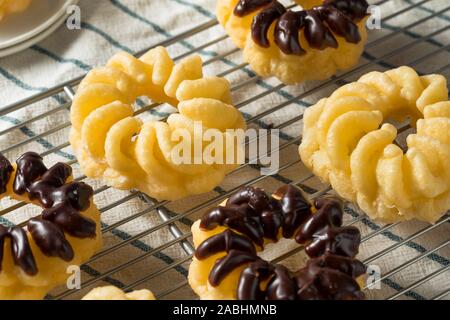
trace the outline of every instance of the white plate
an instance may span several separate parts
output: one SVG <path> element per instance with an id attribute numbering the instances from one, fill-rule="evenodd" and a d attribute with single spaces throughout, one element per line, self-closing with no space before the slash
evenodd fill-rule
<path id="1" fill-rule="evenodd" d="M 35 37 L 23 42 L 16 45 L 4 49 L 0 49 L 0 58 L 3 57 L 8 56 L 26 49 L 41 41 L 47 37 L 55 31 L 61 24 L 65 22 L 66 18 L 66 15 L 64 15 L 46 30 L 40 34 Z"/>
<path id="2" fill-rule="evenodd" d="M 18 45 L 22 47 L 23 43 L 24 43 L 36 36 L 40 38 L 39 41 L 43 39 L 41 36 L 44 32 L 49 36 L 48 30 L 57 23 L 61 24 L 61 17 L 66 17 L 66 13 L 67 7 L 78 2 L 78 0 L 33 0 L 27 10 L 21 13 L 11 14 L 5 17 L 0 23 L 0 49 L 12 49 L 12 47 Z"/>

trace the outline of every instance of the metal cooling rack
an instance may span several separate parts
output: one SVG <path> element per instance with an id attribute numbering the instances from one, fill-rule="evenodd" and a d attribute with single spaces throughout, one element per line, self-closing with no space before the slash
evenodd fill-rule
<path id="1" fill-rule="evenodd" d="M 232 186 L 189 208 L 171 212 L 168 208 L 174 203 L 167 201 L 158 201 L 138 192 L 131 192 L 101 208 L 102 215 L 132 200 L 140 199 L 145 205 L 145 209 L 129 215 L 102 229 L 104 234 L 111 233 L 117 228 L 142 217 L 157 214 L 161 222 L 156 225 L 151 225 L 139 233 L 124 239 L 112 246 L 103 249 L 88 261 L 85 267 L 102 260 L 115 258 L 115 264 L 108 266 L 106 270 L 90 276 L 82 281 L 82 289 L 100 285 L 102 280 L 113 283 L 114 276 L 120 272 L 126 272 L 134 265 L 152 256 L 158 255 L 176 246 L 181 246 L 186 256 L 168 262 L 159 268 L 140 275 L 132 283 L 116 284 L 127 290 L 144 287 L 154 279 L 161 277 L 181 266 L 188 266 L 193 252 L 190 231 L 179 226 L 181 221 L 219 203 L 241 186 Z M 376 281 L 384 284 L 395 283 L 395 290 L 391 295 L 375 298 L 393 299 L 418 296 L 414 291 L 422 286 L 433 286 L 433 281 L 439 280 L 445 287 L 432 291 L 432 295 L 426 298 L 435 300 L 449 298 L 450 292 L 449 254 L 450 234 L 438 230 L 449 225 L 450 218 L 448 214 L 434 225 L 421 225 L 411 233 L 399 238 L 392 244 L 380 251 L 370 253 L 363 261 L 368 264 L 374 263 L 380 259 L 390 257 L 397 249 L 416 245 L 414 241 L 435 232 L 441 232 L 441 243 L 428 248 L 422 248 L 418 254 L 388 270 L 382 270 L 382 276 Z M 247 119 L 249 126 L 259 126 L 261 119 L 300 101 L 304 101 L 314 94 L 325 96 L 325 91 L 348 81 L 362 72 L 367 72 L 376 66 L 407 51 L 417 51 L 423 43 L 432 41 L 449 30 L 450 26 L 447 22 L 447 25 L 428 34 L 414 37 L 404 45 L 375 56 L 372 60 L 360 63 L 358 66 L 327 81 L 321 82 Z M 216 39 L 196 45 L 174 59 L 178 60 L 190 54 L 221 46 L 222 42 L 229 41 L 215 19 L 157 44 L 170 48 L 185 40 L 206 39 L 201 35 L 216 28 Z M 70 100 L 82 77 L 78 77 L 15 103 L 0 108 L 0 116 L 5 116 L 24 108 L 33 108 L 36 104 L 56 95 L 66 95 Z M 370 34 L 366 50 L 374 49 L 400 36 L 409 34 L 412 29 L 445 15 L 450 10 L 450 5 L 434 13 L 430 11 L 422 18 L 395 29 L 377 38 Z M 119 254 L 121 248 L 129 246 L 140 239 L 161 231 L 171 233 L 173 240 L 153 248 L 148 248 L 131 258 Z M 300 160 L 296 159 L 281 165 L 279 172 L 288 172 L 283 175 L 285 180 L 296 185 L 308 186 L 310 181 L 315 181 L 315 188 L 309 187 L 311 199 L 331 191 L 330 187 L 322 185 L 318 188 L 313 175 L 308 174 L 298 177 L 289 178 L 292 168 L 300 164 Z M 437 269 L 412 282 L 398 284 L 391 279 L 411 268 L 420 269 L 423 260 L 437 255 L 444 260 Z M 235 55 L 239 61 L 239 48 L 230 49 L 222 49 L 219 54 L 205 61 L 205 65 L 219 64 L 224 70 L 217 75 L 225 77 L 242 71 L 248 65 L 241 60 L 231 67 L 220 62 Z M 154 291 L 158 298 L 169 298 L 181 291 L 181 297 L 192 298 L 196 297 L 189 290 L 186 280 L 175 281 L 163 288 L 148 287 Z M 16 124 L 0 132 L 0 136 L 16 131 L 59 112 L 68 113 L 70 101 L 45 112 Z M 50 130 L 22 140 L 1 151 L 6 154 L 40 139 L 48 137 L 71 126 L 69 122 L 55 124 Z M 405 0 L 395 2 L 400 4 L 396 12 L 383 17 L 383 23 L 390 21 L 395 25 L 397 18 L 434 1 L 430 0 L 415 2 Z M 393 229 L 400 230 L 405 223 L 395 223 L 376 227 L 363 234 L 362 249 L 371 240 L 383 235 L 390 234 Z M 284 89 L 285 85 L 278 83 L 266 85 L 264 90 L 236 104 L 240 109 L 263 98 Z M 447 43 L 411 60 L 407 64 L 418 68 L 429 63 L 435 56 L 450 51 Z M 249 74 L 248 79 L 233 85 L 232 89 L 234 93 L 263 81 L 257 76 Z M 354 225 L 364 222 L 370 224 L 363 214 L 350 210 L 345 224 Z M 275 257 L 274 262 L 282 262 L 290 259 L 303 251 L 300 246 Z M 302 137 L 296 136 L 281 144 L 279 152 L 298 147 Z M 62 289 L 48 296 L 55 299 L 73 298 L 75 291 Z M 284 129 L 303 120 L 301 114 L 273 127 L 279 129 Z M 45 157 L 69 147 L 69 143 L 65 142 L 41 153 Z M 26 206 L 24 203 L 16 203 L 0 211 L 0 217 Z M 254 185 L 271 178 L 264 176 L 257 176 L 243 181 L 242 185 Z M 450 68 L 450 64 L 445 64 L 426 72 L 446 73 Z M 137 110 L 135 114 L 141 114 L 157 107 L 159 104 L 149 104 Z M 111 188 L 102 185 L 94 191 L 97 196 Z M 397 125 L 399 132 L 405 132 L 410 129 L 408 124 Z M 251 165 L 246 164 L 230 174 L 237 174 Z M 372 3 L 383 7 L 389 0 Z M 75 166 L 78 161 L 72 160 L 67 163 Z M 75 180 L 85 180 L 86 176 L 80 176 Z M 135 55 L 139 55 L 151 48 L 146 48 Z M 370 290 L 366 289 L 370 297 Z"/>

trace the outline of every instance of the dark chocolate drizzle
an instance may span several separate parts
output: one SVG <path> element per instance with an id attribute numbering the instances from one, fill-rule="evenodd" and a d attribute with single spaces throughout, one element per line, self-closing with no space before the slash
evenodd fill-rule
<path id="1" fill-rule="evenodd" d="M 323 256 L 309 260 L 304 268 L 295 273 L 294 278 L 298 289 L 297 294 L 298 298 L 302 300 L 360 300 L 364 299 L 364 295 L 359 285 L 355 279 L 359 276 L 363 275 L 366 271 L 366 267 L 359 261 L 355 259 L 336 255 L 325 254 Z"/>
<path id="2" fill-rule="evenodd" d="M 34 275 L 38 273 L 38 271 L 34 257 L 31 250 L 26 232 L 20 227 L 5 227 L 2 225 L 0 225 L 0 261 L 3 261 L 4 247 L 4 242 L 6 238 L 9 238 L 11 243 L 11 251 L 15 265 L 17 265 L 29 275 Z M 1 269 L 1 263 L 0 265 L 0 271 Z"/>
<path id="3" fill-rule="evenodd" d="M 13 184 L 13 191 L 20 196 L 26 194 L 31 201 L 37 200 L 45 208 L 39 218 L 30 219 L 27 223 L 27 227 L 33 239 L 44 255 L 51 257 L 58 257 L 66 261 L 72 260 L 74 256 L 73 248 L 67 240 L 64 232 L 76 238 L 96 238 L 96 222 L 80 214 L 90 207 L 90 199 L 93 195 L 93 188 L 82 182 L 66 182 L 72 173 L 71 167 L 62 163 L 58 163 L 49 169 L 44 165 L 42 157 L 35 153 L 29 152 L 20 157 L 17 161 L 17 169 Z M 8 237 L 11 241 L 11 248 L 15 264 L 21 267 L 23 271 L 30 275 L 35 275 L 38 271 L 25 230 L 19 227 L 7 228 L 0 225 L 0 262 L 2 261 L 3 253 L 4 239 Z M 4 157 L 0 157 L 0 173 L 3 172 L 2 167 L 10 163 Z"/>
<path id="4" fill-rule="evenodd" d="M 243 251 L 234 250 L 230 250 L 227 255 L 217 260 L 214 265 L 209 275 L 209 281 L 212 286 L 218 286 L 222 282 L 224 278 L 234 270 L 239 267 L 247 263 L 257 260 L 258 256 L 254 254 Z"/>
<path id="5" fill-rule="evenodd" d="M 274 265 L 266 261 L 259 259 L 249 264 L 242 272 L 238 283 L 237 298 L 240 300 L 359 300 L 364 299 L 364 295 L 355 279 L 366 272 L 366 267 L 359 261 L 355 259 L 327 253 L 318 258 L 311 259 L 307 262 L 306 266 L 294 273 L 290 271 L 285 267 L 281 265 Z M 269 280 L 265 289 L 261 289 L 261 283 Z"/>
<path id="6" fill-rule="evenodd" d="M 242 272 L 238 283 L 237 294 L 237 300 L 264 300 L 266 296 L 266 292 L 261 289 L 260 283 L 270 278 L 274 271 L 274 266 L 268 262 L 261 259 L 257 259 L 257 260 L 249 264 Z"/>
<path id="7" fill-rule="evenodd" d="M 8 159 L 6 159 L 1 153 L 0 155 L 0 194 L 2 194 L 6 192 L 7 187 L 12 171 L 13 173 L 13 168 L 11 164 Z"/>
<path id="8" fill-rule="evenodd" d="M 297 233 L 295 237 L 296 242 L 300 244 L 306 244 L 305 250 L 309 257 L 317 257 L 322 255 L 327 252 L 348 257 L 355 257 L 358 252 L 361 239 L 360 233 L 358 228 L 351 226 L 342 226 L 343 221 L 342 206 L 341 202 L 335 198 L 321 198 L 315 201 L 315 206 L 318 210 L 309 220 L 305 222 Z"/>
<path id="9" fill-rule="evenodd" d="M 213 209 L 201 219 L 200 227 L 209 230 L 213 229 L 218 225 L 226 226 L 243 234 L 249 238 L 260 247 L 263 247 L 265 238 L 269 239 L 276 242 L 281 228 L 284 237 L 291 237 L 304 221 L 310 217 L 311 213 L 311 206 L 299 189 L 289 185 L 281 188 L 276 193 L 276 198 L 270 197 L 261 189 L 249 187 L 244 187 L 228 199 L 226 206 Z"/>
<path id="10" fill-rule="evenodd" d="M 276 265 L 274 271 L 273 276 L 268 285 L 266 291 L 266 296 L 268 300 L 296 300 L 296 288 L 295 284 L 292 280 L 291 274 L 289 270 L 285 267 L 281 265 Z"/>
<path id="11" fill-rule="evenodd" d="M 31 219 L 28 223 L 27 227 L 33 238 L 37 246 L 48 256 L 55 257 L 59 257 L 65 261 L 70 261 L 73 259 L 74 255 L 73 249 L 70 244 L 67 240 L 62 230 L 55 224 L 51 222 L 41 219 Z"/>
<path id="12" fill-rule="evenodd" d="M 227 253 L 216 261 L 209 275 L 210 285 L 218 286 L 224 278 L 240 266 L 247 265 L 241 273 L 238 284 L 237 299 L 279 299 L 287 300 L 302 299 L 361 299 L 365 296 L 360 291 L 359 286 L 354 279 L 365 272 L 365 266 L 354 258 L 358 252 L 361 237 L 358 229 L 350 226 L 343 227 L 343 213 L 341 200 L 331 197 L 323 197 L 314 202 L 317 213 L 312 213 L 311 206 L 300 189 L 291 185 L 286 185 L 278 189 L 270 198 L 262 189 L 245 187 L 231 196 L 223 207 L 215 208 L 203 216 L 200 223 L 202 229 L 211 230 L 220 225 L 231 228 L 207 239 L 199 245 L 195 252 L 196 259 L 203 260 L 221 252 Z M 258 257 L 255 246 L 263 247 L 265 238 L 277 242 L 280 234 L 286 238 L 294 238 L 299 243 L 305 245 L 305 252 L 312 258 L 305 267 L 294 275 L 286 268 L 280 265 L 274 265 Z M 268 281 L 265 290 L 261 289 L 262 281 Z"/>
<path id="13" fill-rule="evenodd" d="M 228 253 L 232 250 L 238 250 L 236 251 L 246 252 L 251 254 L 256 255 L 256 249 L 252 242 L 251 242 L 249 238 L 240 235 L 229 229 L 221 233 L 211 237 L 207 239 L 199 245 L 195 252 L 196 259 L 202 260 L 220 252 L 224 252 Z"/>
<path id="14" fill-rule="evenodd" d="M 237 16 L 243 17 L 271 3 L 275 1 L 272 0 L 240 0 L 237 4 L 234 10 L 234 14 Z"/>
<path id="15" fill-rule="evenodd" d="M 262 10 L 259 14 L 254 17 L 252 24 L 251 31 L 253 39 L 258 39 L 258 44 L 263 47 L 266 48 L 270 47 L 270 43 L 268 39 L 268 33 L 269 29 L 273 22 L 279 19 L 286 11 L 283 5 L 278 2 L 274 2 L 266 8 Z"/>
<path id="16" fill-rule="evenodd" d="M 335 35 L 345 38 L 347 42 L 355 44 L 361 41 L 357 23 L 363 19 L 367 14 L 368 4 L 366 0 L 327 0 L 321 5 L 308 10 L 297 11 L 287 10 L 279 1 L 273 0 L 240 0 L 237 4 L 234 10 L 234 15 L 241 17 L 248 15 L 260 10 L 254 17 L 251 28 L 252 39 L 261 47 L 268 48 L 270 44 L 268 37 L 269 28 L 275 21 L 274 40 L 276 44 L 282 52 L 288 55 L 302 55 L 306 53 L 299 41 L 299 32 L 303 29 L 308 44 L 313 48 L 323 50 L 329 47 L 337 49 L 338 45 Z"/>

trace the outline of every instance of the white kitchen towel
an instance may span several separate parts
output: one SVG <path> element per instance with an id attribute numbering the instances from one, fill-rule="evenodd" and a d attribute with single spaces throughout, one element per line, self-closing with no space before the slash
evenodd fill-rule
<path id="1" fill-rule="evenodd" d="M 368 43 L 377 43 L 367 48 L 359 64 L 367 66 L 339 81 L 323 82 L 309 82 L 299 86 L 281 87 L 276 79 L 258 80 L 248 66 L 242 67 L 242 55 L 228 39 L 196 51 L 207 62 L 205 73 L 212 75 L 226 72 L 226 77 L 236 88 L 233 93 L 234 102 L 250 121 L 251 126 L 267 128 L 279 125 L 283 130 L 281 145 L 288 143 L 280 153 L 280 172 L 270 177 L 261 177 L 257 166 L 248 166 L 231 174 L 221 186 L 207 194 L 165 204 L 164 209 L 171 217 L 180 216 L 176 224 L 183 233 L 188 234 L 190 224 L 209 208 L 219 203 L 226 192 L 244 183 L 255 181 L 269 192 L 284 183 L 301 181 L 309 193 L 325 188 L 316 178 L 304 179 L 310 175 L 299 160 L 296 141 L 301 131 L 301 121 L 290 121 L 303 113 L 304 109 L 346 82 L 357 79 L 359 75 L 372 70 L 383 70 L 402 65 L 412 65 L 421 73 L 440 72 L 449 78 L 449 31 L 450 17 L 447 0 L 390 0 L 384 1 L 376 0 L 369 3 L 381 3 L 382 25 L 381 30 L 370 30 Z M 135 53 L 160 43 L 196 26 L 211 22 L 211 27 L 181 41 L 170 42 L 168 48 L 173 57 L 186 53 L 225 34 L 221 27 L 213 24 L 215 0 L 80 0 L 82 24 L 80 30 L 70 30 L 64 25 L 44 41 L 20 53 L 0 59 L 0 108 L 85 74 L 93 67 L 102 65 L 115 53 L 121 51 Z M 148 288 L 164 298 L 195 299 L 195 295 L 186 284 L 186 279 L 190 258 L 166 227 L 158 227 L 162 220 L 140 194 L 103 188 L 100 182 L 87 179 L 98 191 L 94 199 L 102 212 L 105 246 L 100 255 L 83 267 L 83 289 L 69 291 L 63 287 L 52 292 L 47 298 L 77 299 L 93 287 L 108 284 L 128 289 Z M 382 279 L 380 287 L 366 291 L 369 298 L 380 299 L 388 298 L 400 293 L 399 299 L 428 299 L 450 290 L 449 249 L 450 227 L 448 221 L 432 227 L 424 223 L 410 222 L 387 227 L 364 218 L 353 224 L 360 228 L 364 238 L 359 257 L 380 270 Z M 45 152 L 45 161 L 50 165 L 58 161 L 73 163 L 75 177 L 83 176 L 67 143 L 69 98 L 62 92 L 48 98 L 6 114 L 0 112 L 0 151 L 12 161 L 25 151 Z M 13 211 L 7 210 L 13 203 L 3 199 L 0 204 L 3 210 L 2 223 L 15 223 L 40 211 L 28 205 Z M 282 241 L 267 247 L 266 257 L 274 258 L 297 247 L 292 241 Z M 159 118 L 175 110 L 167 106 L 161 106 L 143 115 L 148 118 Z M 300 253 L 282 261 L 294 270 L 305 262 Z M 351 221 L 357 217 L 356 209 L 349 205 L 345 221 Z M 314 88 L 324 83 L 320 90 Z"/>

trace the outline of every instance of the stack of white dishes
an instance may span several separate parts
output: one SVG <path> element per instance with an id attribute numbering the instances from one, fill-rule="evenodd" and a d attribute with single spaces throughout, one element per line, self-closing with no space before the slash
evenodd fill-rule
<path id="1" fill-rule="evenodd" d="M 69 10 L 70 6 L 75 5 L 79 0 L 32 0 L 30 5 L 25 11 L 18 13 L 13 13 L 6 16 L 0 21 L 0 58 L 24 50 L 41 41 L 55 31 L 65 21 L 69 14 L 74 13 Z"/>

